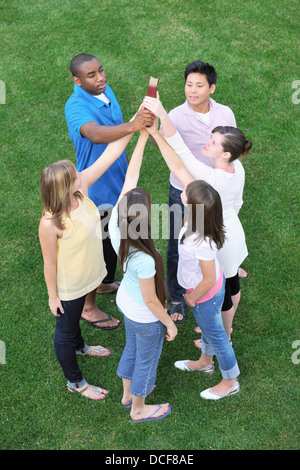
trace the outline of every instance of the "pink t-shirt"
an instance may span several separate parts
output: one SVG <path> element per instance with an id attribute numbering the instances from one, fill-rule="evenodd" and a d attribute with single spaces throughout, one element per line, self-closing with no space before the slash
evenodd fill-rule
<path id="1" fill-rule="evenodd" d="M 214 286 L 202 297 L 195 302 L 196 303 L 202 303 L 209 300 L 214 297 L 215 294 L 221 289 L 223 281 L 223 274 L 221 268 L 220 269 L 219 277 L 218 279 Z M 187 288 L 186 293 L 189 294 L 195 289 L 188 289 Z"/>
<path id="2" fill-rule="evenodd" d="M 206 156 L 202 155 L 201 151 L 207 141 L 211 136 L 212 130 L 218 126 L 229 126 L 236 127 L 236 121 L 232 110 L 227 106 L 218 103 L 210 97 L 209 101 L 210 109 L 208 123 L 203 119 L 202 115 L 194 111 L 190 106 L 187 100 L 181 105 L 175 108 L 169 112 L 169 116 L 174 126 L 177 130 L 185 143 L 195 157 L 200 161 L 211 167 L 212 165 L 212 160 Z M 172 172 L 170 175 L 170 183 L 177 189 L 183 190 L 183 186 Z"/>

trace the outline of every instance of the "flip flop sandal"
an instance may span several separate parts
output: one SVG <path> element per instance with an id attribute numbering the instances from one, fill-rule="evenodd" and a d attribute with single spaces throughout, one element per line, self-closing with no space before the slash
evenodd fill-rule
<path id="1" fill-rule="evenodd" d="M 169 314 L 170 316 L 175 313 L 180 314 L 183 316 L 182 320 L 179 320 L 173 322 L 176 324 L 180 324 L 184 323 L 187 317 L 187 310 L 185 304 L 181 303 L 178 304 L 172 303 Z"/>
<path id="2" fill-rule="evenodd" d="M 111 315 L 107 313 L 107 318 L 104 319 L 91 322 L 81 317 L 81 320 L 86 322 L 90 324 L 92 326 L 99 329 L 104 330 L 110 330 L 117 329 L 120 325 L 120 321 L 118 325 L 110 327 L 105 327 L 97 326 L 97 324 L 106 322 L 111 321 L 112 321 L 112 319 Z"/>
<path id="3" fill-rule="evenodd" d="M 100 395 L 102 394 L 107 395 L 108 391 L 109 390 L 105 390 L 100 387 L 96 387 L 91 385 L 87 383 L 83 389 L 79 390 L 75 388 L 70 386 L 67 383 L 67 387 L 70 392 L 76 392 L 85 397 L 86 398 L 92 399 L 92 398 L 84 396 L 83 393 L 87 390 L 89 389 L 99 394 Z M 101 400 L 105 398 L 104 396 Z"/>
<path id="4" fill-rule="evenodd" d="M 99 345 L 100 346 L 87 346 L 88 348 L 86 352 L 83 352 L 83 350 L 79 351 L 76 352 L 77 355 L 83 356 L 88 355 L 92 356 L 105 357 L 111 354 L 111 351 L 107 348 L 103 348 L 103 347 Z M 89 352 L 94 352 L 98 354 L 92 355 L 94 354 L 89 354 Z M 106 352 L 107 352 L 107 354 L 103 354 Z"/>
<path id="5" fill-rule="evenodd" d="M 100 293 L 100 295 L 107 294 L 111 294 L 109 295 L 117 293 L 118 290 L 120 286 L 121 282 L 122 281 L 115 281 L 111 284 L 116 284 L 117 286 L 118 287 L 110 292 L 106 292 Z"/>
<path id="6" fill-rule="evenodd" d="M 171 407 L 169 404 L 168 410 L 162 415 L 157 417 L 153 416 L 162 408 L 162 405 L 154 405 L 158 407 L 157 408 L 154 413 L 147 418 L 146 418 L 135 420 L 131 418 L 131 421 L 134 422 L 140 422 L 147 421 L 158 420 L 163 418 L 167 416 L 171 411 Z"/>
<path id="7" fill-rule="evenodd" d="M 114 285 L 115 283 L 118 287 L 114 290 L 111 292 L 109 293 L 112 294 L 117 293 L 118 290 L 120 286 L 121 282 L 122 281 L 114 281 Z"/>

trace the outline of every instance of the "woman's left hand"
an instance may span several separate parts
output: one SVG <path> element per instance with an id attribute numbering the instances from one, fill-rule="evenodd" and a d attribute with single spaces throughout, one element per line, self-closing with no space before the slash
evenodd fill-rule
<path id="1" fill-rule="evenodd" d="M 184 299 L 186 304 L 187 305 L 191 307 L 194 307 L 195 306 L 195 302 L 190 299 L 190 294 L 183 294 Z"/>
<path id="2" fill-rule="evenodd" d="M 173 341 L 175 338 L 178 332 L 178 330 L 175 324 L 173 322 L 172 325 L 171 325 L 167 328 L 167 332 L 166 337 L 167 341 Z"/>

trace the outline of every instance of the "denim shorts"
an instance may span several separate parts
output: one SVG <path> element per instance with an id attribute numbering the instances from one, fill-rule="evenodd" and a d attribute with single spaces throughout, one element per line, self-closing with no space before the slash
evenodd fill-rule
<path id="1" fill-rule="evenodd" d="M 140 397 L 146 397 L 150 392 L 155 383 L 158 363 L 161 355 L 164 337 L 167 328 L 159 321 L 148 323 L 141 323 L 133 321 L 124 315 L 124 320 L 126 335 L 126 344 L 117 369 L 117 375 L 123 379 L 131 380 L 130 392 L 134 395 Z"/>

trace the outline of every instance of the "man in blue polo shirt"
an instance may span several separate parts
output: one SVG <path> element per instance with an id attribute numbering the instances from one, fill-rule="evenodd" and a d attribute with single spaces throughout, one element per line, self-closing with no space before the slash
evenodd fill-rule
<path id="1" fill-rule="evenodd" d="M 107 84 L 106 76 L 103 67 L 97 58 L 89 54 L 79 54 L 72 59 L 70 66 L 74 84 L 74 92 L 68 100 L 65 106 L 65 115 L 70 137 L 75 147 L 77 166 L 77 170 L 81 171 L 95 162 L 103 152 L 108 144 L 126 135 L 140 130 L 146 126 L 152 124 L 153 116 L 148 110 L 140 110 L 132 121 L 123 124 L 123 119 L 121 109 L 112 90 Z M 117 201 L 123 185 L 127 168 L 126 150 L 122 154 L 100 178 L 89 188 L 89 197 L 99 209 L 102 221 L 103 241 L 103 252 L 108 274 L 96 292 L 101 293 L 108 293 L 115 292 L 119 286 L 115 283 L 115 274 L 117 258 L 108 236 L 108 222 L 111 209 Z M 96 290 L 87 296 L 82 318 L 96 327 L 103 329 L 112 329 L 119 327 L 119 321 L 98 309 L 95 300 Z"/>

